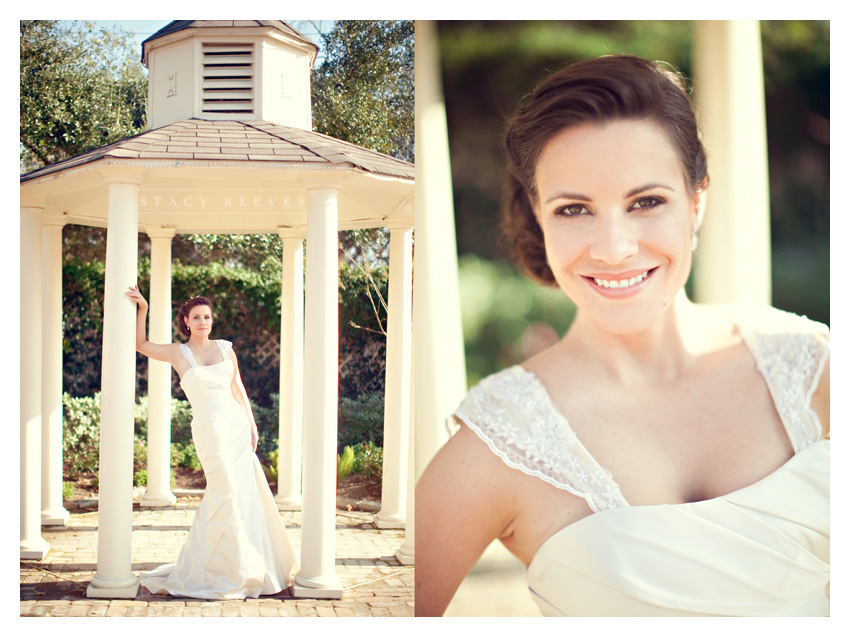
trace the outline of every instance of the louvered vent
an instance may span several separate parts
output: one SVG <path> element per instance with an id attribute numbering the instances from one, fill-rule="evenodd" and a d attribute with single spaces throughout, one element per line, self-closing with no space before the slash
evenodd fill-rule
<path id="1" fill-rule="evenodd" d="M 212 114 L 254 114 L 254 45 L 250 43 L 203 43 L 202 48 L 203 57 L 202 112 Z"/>

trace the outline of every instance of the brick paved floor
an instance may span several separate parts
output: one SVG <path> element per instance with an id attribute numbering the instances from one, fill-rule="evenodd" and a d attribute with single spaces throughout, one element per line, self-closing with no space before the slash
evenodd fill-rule
<path id="1" fill-rule="evenodd" d="M 141 594 L 134 599 L 93 599 L 85 597 L 86 587 L 97 569 L 97 511 L 71 514 L 68 527 L 43 527 L 42 537 L 51 545 L 45 560 L 20 560 L 20 613 L 21 617 L 42 616 L 199 617 L 216 616 L 261 617 L 300 616 L 413 616 L 414 590 L 414 567 L 400 565 L 394 554 L 404 541 L 404 532 L 400 530 L 379 530 L 372 527 L 372 513 L 338 510 L 336 520 L 336 570 L 345 592 L 341 600 L 294 599 L 286 591 L 277 595 L 239 601 L 209 601 Z M 137 574 L 162 563 L 174 561 L 187 535 L 199 500 L 180 498 L 176 506 L 163 509 L 134 509 L 133 517 L 132 571 Z M 296 547 L 300 549 L 300 512 L 282 512 L 281 516 Z"/>

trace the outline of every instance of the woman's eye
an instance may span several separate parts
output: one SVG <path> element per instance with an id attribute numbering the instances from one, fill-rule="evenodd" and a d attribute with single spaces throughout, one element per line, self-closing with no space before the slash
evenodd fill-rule
<path id="1" fill-rule="evenodd" d="M 632 209 L 638 209 L 651 208 L 663 203 L 659 198 L 655 197 L 643 197 L 636 200 L 632 205 Z"/>
<path id="2" fill-rule="evenodd" d="M 564 216 L 566 217 L 577 216 L 589 213 L 589 211 L 584 204 L 568 204 L 557 209 L 555 213 L 558 216 Z"/>

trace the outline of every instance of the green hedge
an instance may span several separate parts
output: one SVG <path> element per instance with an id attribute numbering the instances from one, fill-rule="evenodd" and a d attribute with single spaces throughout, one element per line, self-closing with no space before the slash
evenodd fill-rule
<path id="1" fill-rule="evenodd" d="M 99 391 L 90 397 L 73 397 L 66 392 L 63 396 L 63 475 L 71 480 L 84 473 L 97 473 L 99 466 L 101 401 Z M 348 445 L 356 451 L 355 472 L 380 477 L 381 451 L 383 440 L 383 399 L 381 395 L 365 394 L 354 400 L 342 398 L 339 412 L 339 438 L 341 452 Z M 171 465 L 201 469 L 191 436 L 191 407 L 187 401 L 172 398 L 171 411 Z M 264 464 L 276 464 L 279 423 L 279 395 L 271 394 L 273 407 L 264 407 L 251 401 L 259 436 L 257 452 Z M 143 395 L 135 406 L 134 447 L 134 473 L 146 471 L 147 447 L 148 399 Z"/>
<path id="2" fill-rule="evenodd" d="M 269 344 L 280 346 L 280 269 L 265 266 L 256 271 L 217 262 L 185 265 L 175 259 L 172 265 L 172 314 L 175 318 L 184 300 L 192 296 L 206 296 L 214 303 L 215 322 L 213 338 L 232 340 L 249 397 L 259 405 L 272 409 L 273 394 L 279 393 L 279 366 L 268 362 L 262 355 Z M 63 269 L 64 337 L 64 390 L 74 396 L 90 396 L 99 390 L 102 361 L 102 333 L 104 264 L 94 254 L 78 257 L 66 250 Z M 385 377 L 385 312 L 379 307 L 380 318 L 376 318 L 372 304 L 364 290 L 365 278 L 358 268 L 341 260 L 339 290 L 340 396 L 354 398 L 363 393 L 383 392 Z M 147 393 L 147 358 L 137 354 L 137 397 Z M 149 298 L 150 257 L 142 256 L 139 260 L 138 277 L 141 290 Z M 389 275 L 386 267 L 378 267 L 371 273 L 385 300 Z M 172 376 L 173 396 L 184 398 L 176 372 Z M 141 246 L 145 235 L 140 235 Z"/>

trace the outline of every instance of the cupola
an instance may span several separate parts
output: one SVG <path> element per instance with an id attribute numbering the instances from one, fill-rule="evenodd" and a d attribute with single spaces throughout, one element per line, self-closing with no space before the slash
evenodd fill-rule
<path id="1" fill-rule="evenodd" d="M 311 131 L 311 105 L 310 72 L 319 48 L 313 42 L 283 21 L 268 20 L 190 20 L 172 22 L 142 43 L 142 62 L 149 69 L 148 92 L 148 128 L 153 129 L 185 119 L 252 121 L 261 120 Z"/>

